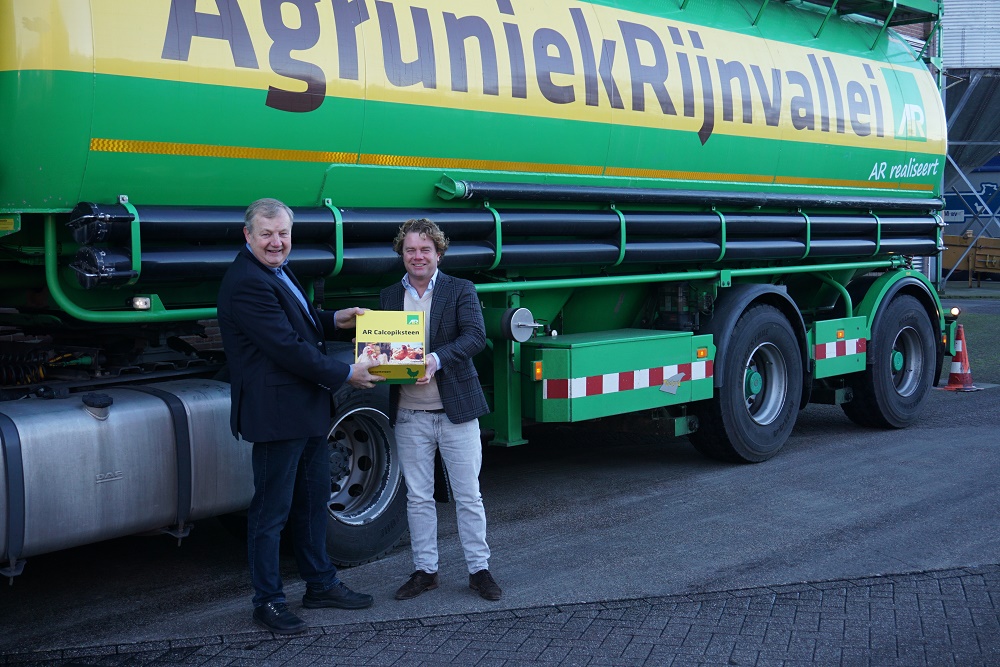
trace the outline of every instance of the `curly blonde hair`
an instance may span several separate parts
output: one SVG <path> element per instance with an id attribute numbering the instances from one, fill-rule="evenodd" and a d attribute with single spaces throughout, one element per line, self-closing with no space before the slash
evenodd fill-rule
<path id="1" fill-rule="evenodd" d="M 425 218 L 407 220 L 401 225 L 397 234 L 393 242 L 393 250 L 402 257 L 404 240 L 408 233 L 414 232 L 431 240 L 434 244 L 439 255 L 444 256 L 445 253 L 449 246 L 449 240 L 435 223 Z"/>

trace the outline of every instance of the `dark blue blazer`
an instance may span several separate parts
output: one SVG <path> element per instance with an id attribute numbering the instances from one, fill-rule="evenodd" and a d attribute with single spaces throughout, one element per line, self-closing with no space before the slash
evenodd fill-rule
<path id="1" fill-rule="evenodd" d="M 244 246 L 225 274 L 218 294 L 218 319 L 231 377 L 231 426 L 233 433 L 251 442 L 265 442 L 325 435 L 331 425 L 332 394 L 348 377 L 350 366 L 327 356 L 325 340 L 330 335 L 349 340 L 354 330 L 335 331 L 334 311 L 318 311 L 308 303 L 308 312 L 285 284 Z M 286 265 L 283 269 L 301 291 L 301 286 Z"/>
<path id="2" fill-rule="evenodd" d="M 432 294 L 431 310 L 428 324 L 429 342 L 427 353 L 436 352 L 441 362 L 441 367 L 435 374 L 444 409 L 450 421 L 457 424 L 466 422 L 488 413 L 489 409 L 472 358 L 486 347 L 486 338 L 482 310 L 474 286 L 470 281 L 449 276 L 439 271 Z M 382 310 L 404 310 L 404 289 L 400 281 L 380 292 L 380 301 Z M 390 390 L 390 417 L 394 424 L 398 407 L 399 385 L 391 385 Z"/>

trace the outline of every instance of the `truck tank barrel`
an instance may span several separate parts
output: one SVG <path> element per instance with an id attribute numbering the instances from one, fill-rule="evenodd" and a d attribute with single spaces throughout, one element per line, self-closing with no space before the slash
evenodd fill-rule
<path id="1" fill-rule="evenodd" d="M 444 196 L 537 199 L 580 203 L 601 200 L 677 204 L 662 194 L 669 190 L 759 192 L 755 205 L 847 198 L 876 211 L 898 210 L 896 200 L 928 200 L 937 193 L 944 164 L 946 126 L 940 95 L 927 69 L 903 39 L 808 3 L 770 3 L 758 22 L 741 0 L 675 2 L 554 0 L 536 5 L 478 0 L 438 4 L 411 14 L 403 3 L 289 3 L 288 12 L 262 12 L 258 1 L 232 0 L 224 4 L 231 31 L 215 32 L 213 4 L 159 0 L 82 2 L 13 2 L 0 9 L 0 137 L 0 212 L 65 212 L 81 201 L 109 202 L 122 193 L 137 205 L 244 206 L 266 193 L 297 207 L 317 207 L 327 198 L 342 208 L 435 208 L 434 186 L 444 176 L 462 185 L 462 193 L 439 189 Z"/>

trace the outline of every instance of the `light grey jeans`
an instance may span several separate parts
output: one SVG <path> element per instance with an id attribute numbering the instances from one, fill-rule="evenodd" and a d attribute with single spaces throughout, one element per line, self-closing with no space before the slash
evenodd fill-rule
<path id="1" fill-rule="evenodd" d="M 479 483 L 479 475 L 482 463 L 482 450 L 478 420 L 453 425 L 445 413 L 430 413 L 399 408 L 395 426 L 398 455 L 407 490 L 407 512 L 413 559 L 415 569 L 433 573 L 438 571 L 437 510 L 434 498 L 434 450 L 439 450 L 446 468 L 456 506 L 458 532 L 470 574 L 487 568 L 490 551 L 486 541 L 486 521 Z"/>

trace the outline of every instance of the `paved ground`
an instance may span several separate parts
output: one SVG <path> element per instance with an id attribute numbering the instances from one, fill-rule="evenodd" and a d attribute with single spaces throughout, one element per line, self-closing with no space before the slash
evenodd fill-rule
<path id="1" fill-rule="evenodd" d="M 288 639 L 260 632 L 5 656 L 7 665 L 271 665 L 280 666 L 341 665 L 433 666 L 445 664 L 508 667 L 519 665 L 707 665 L 764 665 L 987 666 L 1000 665 L 1000 565 L 849 580 L 827 581 L 698 594 L 566 605 L 347 625 L 311 627 L 307 634 Z"/>

